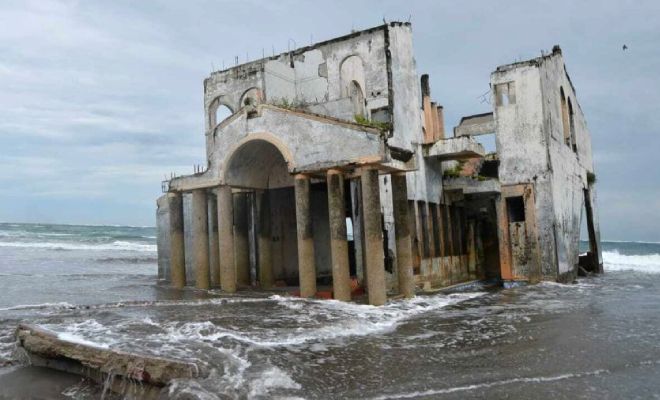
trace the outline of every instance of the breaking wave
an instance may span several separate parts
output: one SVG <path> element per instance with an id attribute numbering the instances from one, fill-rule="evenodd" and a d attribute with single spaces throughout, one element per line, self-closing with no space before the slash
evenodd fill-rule
<path id="1" fill-rule="evenodd" d="M 313 342 L 332 341 L 352 336 L 363 336 L 388 333 L 394 330 L 404 321 L 417 315 L 436 310 L 480 296 L 485 293 L 464 293 L 445 296 L 418 296 L 413 299 L 389 303 L 380 307 L 330 300 L 308 300 L 274 295 L 270 299 L 284 308 L 299 312 L 304 308 L 304 314 L 300 314 L 294 329 L 241 331 L 216 325 L 210 321 L 165 324 L 162 339 L 178 342 L 194 339 L 212 341 L 226 339 L 257 347 L 283 347 L 304 345 Z M 307 325 L 310 320 L 316 322 Z"/>
<path id="2" fill-rule="evenodd" d="M 603 251 L 604 270 L 609 271 L 636 271 L 648 273 L 660 273 L 660 254 L 632 255 L 627 255 L 621 254 L 615 250 L 613 251 Z"/>
<path id="3" fill-rule="evenodd" d="M 57 250 L 97 250 L 102 251 L 121 250 L 128 251 L 151 252 L 156 252 L 158 247 L 154 244 L 146 244 L 116 240 L 110 243 L 98 244 L 67 243 L 49 242 L 0 242 L 0 247 L 34 248 Z"/>

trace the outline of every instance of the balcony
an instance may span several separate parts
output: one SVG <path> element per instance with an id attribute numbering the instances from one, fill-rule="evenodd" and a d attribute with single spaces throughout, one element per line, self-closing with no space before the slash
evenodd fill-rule
<path id="1" fill-rule="evenodd" d="M 485 150 L 482 145 L 469 136 L 461 136 L 447 139 L 441 139 L 428 148 L 427 147 L 425 157 L 434 158 L 440 161 L 457 160 L 463 160 L 478 157 L 483 157 L 485 154 Z"/>

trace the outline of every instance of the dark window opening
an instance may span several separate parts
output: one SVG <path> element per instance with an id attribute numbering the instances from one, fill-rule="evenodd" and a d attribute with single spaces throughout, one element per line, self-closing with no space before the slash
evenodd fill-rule
<path id="1" fill-rule="evenodd" d="M 524 201 L 522 196 L 515 196 L 506 198 L 506 203 L 509 223 L 516 222 L 525 222 L 525 208 Z"/>
<path id="2" fill-rule="evenodd" d="M 568 102 L 569 124 L 572 147 L 573 151 L 577 153 L 576 133 L 575 128 L 574 112 L 571 100 L 569 97 Z"/>

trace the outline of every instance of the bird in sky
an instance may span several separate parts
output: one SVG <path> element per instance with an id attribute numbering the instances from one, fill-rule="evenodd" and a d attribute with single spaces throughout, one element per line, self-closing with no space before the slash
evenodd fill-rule
<path id="1" fill-rule="evenodd" d="M 625 43 L 622 48 L 623 50 L 624 51 L 628 49 L 628 47 Z"/>

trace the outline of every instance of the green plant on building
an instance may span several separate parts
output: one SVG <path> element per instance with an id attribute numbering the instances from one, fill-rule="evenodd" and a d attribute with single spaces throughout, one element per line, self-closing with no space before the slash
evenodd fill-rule
<path id="1" fill-rule="evenodd" d="M 383 132 L 391 131 L 391 124 L 388 122 L 373 121 L 368 119 L 362 115 L 357 114 L 354 116 L 355 122 L 359 125 L 377 129 Z"/>

